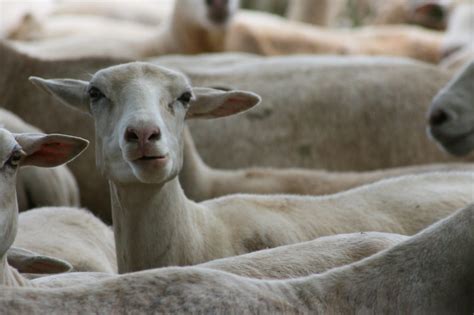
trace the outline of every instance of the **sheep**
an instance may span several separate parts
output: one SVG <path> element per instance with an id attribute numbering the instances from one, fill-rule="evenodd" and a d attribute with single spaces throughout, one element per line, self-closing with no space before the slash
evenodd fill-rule
<path id="1" fill-rule="evenodd" d="M 119 5 L 108 2 L 82 2 L 70 1 L 57 3 L 53 6 L 51 14 L 54 15 L 96 15 L 122 21 L 128 21 L 153 26 L 161 24 L 171 13 L 174 2 L 174 0 L 162 0 L 158 2 L 142 1 L 121 1 Z"/>
<path id="2" fill-rule="evenodd" d="M 30 281 L 10 266 L 18 268 L 20 272 L 39 274 L 67 271 L 91 270 L 111 273 L 115 270 L 106 270 L 97 262 L 106 260 L 113 261 L 113 242 L 109 248 L 103 246 L 106 239 L 113 240 L 107 228 L 91 214 L 83 210 L 75 208 L 39 208 L 21 214 L 18 219 L 18 210 L 14 198 L 15 164 L 26 165 L 50 166 L 67 161 L 82 151 L 87 143 L 82 139 L 59 135 L 25 134 L 12 135 L 4 129 L 0 129 L 0 153 L 3 157 L 1 189 L 3 204 L 0 220 L 3 232 L 0 238 L 0 285 L 17 286 L 58 286 L 90 281 L 108 276 L 98 273 L 92 273 L 72 275 L 64 275 Z M 237 274 L 259 278 L 282 278 L 320 272 L 361 259 L 404 240 L 405 236 L 383 233 L 359 233 L 323 238 L 304 243 L 234 258 L 210 262 L 201 267 L 228 271 Z M 36 247 L 37 252 L 31 252 L 23 248 L 31 249 L 31 244 L 37 245 L 37 239 L 41 239 L 40 248 Z M 51 237 L 56 234 L 60 235 L 60 239 Z M 99 257 L 102 253 L 110 257 Z M 294 265 L 290 270 L 287 263 Z M 84 231 L 90 234 L 84 235 Z"/>
<path id="3" fill-rule="evenodd" d="M 40 0 L 32 2 L 3 0 L 0 0 L 0 6 L 2 10 L 0 22 L 0 39 L 6 38 L 11 31 L 18 27 L 22 20 L 24 15 L 29 13 L 33 13 L 36 15 L 44 15 L 49 13 L 54 5 L 52 0 Z"/>
<path id="4" fill-rule="evenodd" d="M 1 227 L 0 232 L 0 284 L 5 285 L 26 285 L 26 281 L 20 276 L 16 270 L 9 267 L 6 254 L 13 243 L 17 232 L 18 210 L 16 199 L 16 177 L 18 166 L 24 166 L 31 165 L 43 167 L 54 167 L 65 163 L 71 160 L 86 148 L 88 144 L 86 140 L 79 138 L 60 135 L 47 135 L 36 133 L 23 133 L 14 135 L 4 129 L 0 129 L 1 164 L 2 162 L 0 186 L 2 205 L 0 213 L 1 217 L 0 223 Z M 54 260 L 51 266 L 44 267 L 54 269 Z M 45 228 L 44 224 L 41 228 Z"/>
<path id="5" fill-rule="evenodd" d="M 54 168 L 41 168 L 27 167 L 23 168 L 19 171 L 16 189 L 20 211 L 42 206 L 79 206 L 79 190 L 75 178 L 66 166 L 61 166 Z M 0 109 L 0 125 L 10 131 L 15 133 L 26 132 L 35 133 L 40 132 L 38 129 L 28 124 L 12 113 L 4 109 Z"/>
<path id="6" fill-rule="evenodd" d="M 13 135 L 4 129 L 0 129 L 0 153 L 3 165 L 1 170 L 2 178 L 0 182 L 3 204 L 0 220 L 3 232 L 0 236 L 0 285 L 15 286 L 62 286 L 93 281 L 116 272 L 113 268 L 104 268 L 103 261 L 115 261 L 114 252 L 113 239 L 108 228 L 88 212 L 75 208 L 38 208 L 18 215 L 18 209 L 14 198 L 15 165 L 53 166 L 68 160 L 81 153 L 87 143 L 83 139 L 58 135 L 28 134 L 19 134 Z M 280 278 L 311 274 L 349 263 L 361 259 L 400 242 L 408 237 L 393 234 L 368 232 L 327 237 L 300 244 L 278 248 L 240 257 L 220 260 L 201 265 L 201 267 L 227 271 L 256 278 Z M 80 273 L 50 277 L 44 277 L 30 281 L 14 268 L 23 273 L 34 274 L 88 270 L 101 271 L 94 273 Z M 111 244 L 105 243 L 107 239 L 112 240 Z M 32 249 L 32 243 L 35 253 L 24 248 Z M 294 265 L 290 270 L 287 263 Z M 50 235 L 60 235 L 59 239 Z"/>
<path id="7" fill-rule="evenodd" d="M 474 119 L 472 114 L 474 94 L 473 88 L 474 76 L 474 61 L 471 61 L 434 97 L 429 113 L 429 133 L 445 150 L 454 155 L 465 155 L 469 153 L 474 146 Z"/>
<path id="8" fill-rule="evenodd" d="M 121 39 L 122 38 L 131 38 L 135 37 L 140 38 L 147 36 L 152 37 L 156 32 L 156 28 L 136 23 L 116 20 L 98 16 L 70 15 L 49 16 L 41 17 L 31 14 L 27 14 L 17 28 L 13 30 L 8 34 L 7 38 L 11 40 L 30 41 L 35 41 L 72 36 L 79 36 L 89 34 L 93 36 L 108 37 Z"/>
<path id="9" fill-rule="evenodd" d="M 237 255 L 265 248 L 313 239 L 320 236 L 368 230 L 372 231 L 413 234 L 432 222 L 449 214 L 452 210 L 474 200 L 471 189 L 474 173 L 429 174 L 424 176 L 410 176 L 384 181 L 335 195 L 323 197 L 236 195 L 218 198 L 198 204 L 186 198 L 177 177 L 182 167 L 184 119 L 189 118 L 213 118 L 232 115 L 250 108 L 261 102 L 256 94 L 237 90 L 223 91 L 207 88 L 192 88 L 185 76 L 169 69 L 146 63 L 137 62 L 114 66 L 98 71 L 90 82 L 70 79 L 45 79 L 30 77 L 33 83 L 66 104 L 90 114 L 94 120 L 96 132 L 96 158 L 98 167 L 109 180 L 118 268 L 120 273 L 173 265 L 189 265 L 223 257 Z"/>
<path id="10" fill-rule="evenodd" d="M 411 0 L 393 0 L 389 1 L 367 0 L 360 0 L 356 1 L 348 0 L 331 0 L 333 1 L 323 0 L 314 1 L 308 0 L 294 0 L 289 2 L 287 13 L 288 19 L 323 26 L 333 26 L 341 24 L 345 26 L 357 26 L 371 24 L 416 24 L 433 29 L 442 30 L 446 28 L 447 17 L 456 3 L 452 1 L 428 0 L 417 1 Z"/>
<path id="11" fill-rule="evenodd" d="M 256 166 L 277 167 L 299 167 L 325 169 L 332 171 L 362 171 L 418 164 L 473 161 L 473 154 L 462 159 L 452 157 L 440 151 L 427 138 L 424 132 L 426 111 L 432 98 L 452 76 L 438 68 L 411 61 L 391 58 L 327 57 L 300 56 L 264 58 L 246 54 L 216 54 L 196 57 L 168 56 L 152 59 L 154 63 L 175 68 L 186 73 L 196 85 L 230 87 L 253 90 L 263 97 L 262 104 L 251 112 L 221 120 L 215 120 L 212 125 L 203 121 L 189 121 L 192 135 L 200 154 L 209 166 L 224 169 L 232 169 Z M 60 132 L 94 140 L 92 120 L 88 116 L 65 107 L 38 93 L 26 80 L 27 76 L 89 78 L 89 74 L 107 66 L 128 61 L 103 58 L 88 58 L 77 60 L 45 61 L 23 55 L 5 45 L 0 45 L 0 87 L 0 104 L 47 132 Z M 81 204 L 106 221 L 111 223 L 108 184 L 100 172 L 89 172 L 94 163 L 94 150 L 89 150 L 69 165 L 76 177 L 81 191 Z M 53 120 L 49 117 L 64 117 L 60 120 Z M 348 77 L 356 79 L 347 84 Z M 11 89 L 13 81 L 16 88 Z"/>
<path id="12" fill-rule="evenodd" d="M 180 182 L 187 197 L 194 201 L 201 201 L 231 194 L 242 193 L 265 194 L 275 194 L 279 193 L 311 195 L 321 195 L 334 193 L 387 178 L 411 174 L 446 171 L 474 171 L 474 165 L 466 163 L 448 163 L 395 168 L 362 172 L 330 172 L 322 170 L 259 168 L 232 170 L 215 169 L 205 164 L 197 151 L 188 128 L 184 130 L 183 167 L 180 174 Z"/>
<path id="13" fill-rule="evenodd" d="M 142 34 L 136 31 L 113 35 L 105 34 L 86 34 L 61 38 L 54 38 L 33 43 L 17 41 L 11 41 L 12 45 L 29 54 L 48 59 L 68 58 L 91 56 L 100 56 L 135 59 L 172 53 L 193 54 L 204 52 L 222 51 L 226 34 L 227 27 L 238 6 L 238 0 L 223 1 L 188 0 L 176 0 L 172 15 L 154 32 L 146 32 Z"/>
<path id="14" fill-rule="evenodd" d="M 8 310 L 15 314 L 76 313 L 223 313 L 327 313 L 331 314 L 352 313 L 447 313 L 466 314 L 474 312 L 474 237 L 472 227 L 474 223 L 474 206 L 470 205 L 403 242 L 393 247 L 356 263 L 330 270 L 325 273 L 302 278 L 279 280 L 260 280 L 245 278 L 220 271 L 194 267 L 176 267 L 138 272 L 79 286 L 74 286 L 53 290 L 30 288 L 2 288 L 0 302 L 1 309 Z"/>
<path id="15" fill-rule="evenodd" d="M 437 64 L 440 59 L 440 49 L 443 37 L 442 33 L 424 29 L 420 27 L 399 25 L 395 26 L 381 26 L 342 30 L 318 28 L 319 27 L 289 21 L 270 14 L 246 12 L 236 15 L 228 30 L 225 45 L 225 51 L 238 51 L 270 55 L 298 54 L 307 53 L 313 54 L 362 55 L 380 55 L 403 56 Z"/>
<path id="16" fill-rule="evenodd" d="M 442 48 L 443 59 L 440 63 L 441 67 L 449 70 L 456 74 L 465 64 L 474 59 L 474 44 L 473 40 L 474 24 L 474 3 L 463 3 L 456 7 L 449 18 L 448 28 L 445 37 Z"/>

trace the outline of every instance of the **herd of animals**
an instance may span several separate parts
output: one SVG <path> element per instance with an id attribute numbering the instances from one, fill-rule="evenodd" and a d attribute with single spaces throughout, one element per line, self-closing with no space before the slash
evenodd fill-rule
<path id="1" fill-rule="evenodd" d="M 470 0 L 289 0 L 287 17 L 239 8 L 239 0 L 197 0 L 110 2 L 49 1 L 40 9 L 14 1 L 2 0 L 0 55 L 0 261 L 0 314 L 230 313 L 379 314 L 472 314 L 474 310 L 474 29 L 474 2 Z"/>

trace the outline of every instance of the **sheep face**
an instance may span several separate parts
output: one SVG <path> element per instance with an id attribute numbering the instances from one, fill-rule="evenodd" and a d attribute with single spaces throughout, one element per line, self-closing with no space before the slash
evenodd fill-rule
<path id="1" fill-rule="evenodd" d="M 22 134 L 12 134 L 5 129 L 0 128 L 0 191 L 1 195 L 0 202 L 0 259 L 13 242 L 16 235 L 18 208 L 16 194 L 16 181 L 17 167 L 22 166 L 31 165 L 45 167 L 52 167 L 61 165 L 69 161 L 81 153 L 88 146 L 88 141 L 79 138 L 61 135 L 50 135 L 26 133 Z"/>
<path id="2" fill-rule="evenodd" d="M 205 28 L 214 28 L 220 26 L 225 27 L 239 8 L 239 0 L 177 0 L 179 1 L 178 5 L 182 5 L 185 10 L 181 10 L 186 16 L 187 19 Z"/>
<path id="3" fill-rule="evenodd" d="M 253 93 L 238 91 L 223 91 L 205 88 L 192 88 L 185 76 L 177 72 L 151 64 L 137 62 L 111 67 L 97 72 L 90 82 L 66 79 L 60 80 L 47 80 L 32 78 L 33 82 L 58 98 L 65 103 L 88 112 L 94 117 L 96 132 L 96 152 L 98 165 L 111 180 L 122 183 L 140 182 L 150 184 L 162 184 L 176 177 L 181 168 L 183 159 L 183 135 L 186 118 L 209 118 L 226 116 L 240 112 L 256 105 L 261 99 Z"/>
<path id="4" fill-rule="evenodd" d="M 472 85 L 474 81 L 474 61 L 472 61 L 444 88 L 436 95 L 431 106 L 429 114 L 429 132 L 433 138 L 441 144 L 444 149 L 455 155 L 463 155 L 469 153 L 474 147 L 474 93 Z"/>
<path id="5" fill-rule="evenodd" d="M 181 135 L 183 129 L 187 106 L 192 95 L 192 90 L 186 78 L 182 75 L 169 70 L 142 63 L 137 63 L 108 68 L 95 74 L 85 90 L 90 104 L 90 111 L 95 121 L 97 144 L 97 161 L 108 177 L 115 181 L 124 182 L 163 183 L 172 179 L 177 175 L 182 164 Z"/>
<path id="6" fill-rule="evenodd" d="M 16 233 L 16 224 L 17 216 L 16 211 L 7 211 L 10 209 L 16 209 L 16 194 L 15 190 L 16 180 L 16 172 L 20 161 L 24 154 L 19 145 L 11 133 L 4 129 L 0 129 L 0 162 L 1 166 L 0 171 L 0 191 L 2 195 L 0 199 L 0 257 L 3 257 L 3 255 L 13 243 Z"/>

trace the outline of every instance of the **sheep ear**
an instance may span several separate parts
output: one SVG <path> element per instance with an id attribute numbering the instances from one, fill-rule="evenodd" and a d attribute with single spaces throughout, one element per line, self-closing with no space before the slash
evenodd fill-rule
<path id="1" fill-rule="evenodd" d="M 26 133 L 22 134 L 14 134 L 16 140 L 20 145 L 25 153 L 25 157 L 21 160 L 20 165 L 22 166 L 31 165 L 43 167 L 55 167 L 71 161 L 86 149 L 89 143 L 90 142 L 82 138 L 57 134 L 49 134 L 51 135 L 39 134 Z"/>
<path id="2" fill-rule="evenodd" d="M 225 91 L 209 88 L 193 88 L 193 98 L 190 103 L 186 117 L 187 119 L 194 118 L 212 118 L 223 117 L 239 113 L 247 110 L 255 106 L 260 103 L 261 99 L 257 94 L 251 92 L 235 90 L 229 91 Z"/>
<path id="3" fill-rule="evenodd" d="M 89 98 L 87 92 L 88 82 L 86 81 L 70 79 L 44 79 L 37 77 L 32 76 L 28 78 L 34 85 L 40 88 L 57 99 L 61 101 L 61 102 L 74 108 L 85 112 L 90 114 L 89 105 Z"/>
<path id="4" fill-rule="evenodd" d="M 7 252 L 7 258 L 8 264 L 16 269 L 21 273 L 44 274 L 54 274 L 68 272 L 72 271 L 73 267 L 69 262 L 54 257 L 42 255 L 31 251 L 15 247 L 11 247 Z"/>

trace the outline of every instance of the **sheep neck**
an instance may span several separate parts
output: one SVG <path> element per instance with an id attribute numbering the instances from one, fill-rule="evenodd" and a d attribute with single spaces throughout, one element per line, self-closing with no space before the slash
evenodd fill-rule
<path id="1" fill-rule="evenodd" d="M 193 219 L 199 212 L 194 209 L 192 202 L 186 198 L 176 177 L 167 183 L 158 185 L 137 183 L 129 184 L 123 184 L 110 181 L 110 185 L 115 239 L 119 272 L 123 273 L 172 265 L 181 265 L 189 263 L 183 260 L 184 247 L 192 246 L 196 238 L 192 234 L 196 229 Z"/>
<path id="2" fill-rule="evenodd" d="M 198 202 L 202 199 L 201 196 L 205 195 L 210 182 L 209 177 L 212 173 L 212 169 L 209 168 L 201 158 L 196 148 L 189 129 L 186 126 L 184 133 L 184 140 L 183 167 L 179 176 L 181 185 L 182 185 L 187 197 Z"/>

